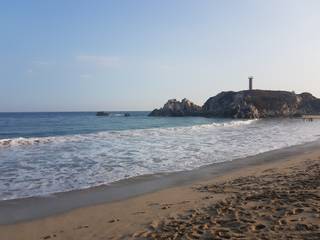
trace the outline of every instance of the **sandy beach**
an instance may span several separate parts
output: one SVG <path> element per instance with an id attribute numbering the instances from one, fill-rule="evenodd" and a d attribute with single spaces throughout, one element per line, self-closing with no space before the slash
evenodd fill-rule
<path id="1" fill-rule="evenodd" d="M 148 193 L 140 194 L 120 200 L 96 204 L 44 217 L 7 224 L 1 224 L 0 229 L 0 239 L 14 240 L 19 239 L 152 239 L 300 239 L 320 239 L 320 157 L 319 142 L 309 146 L 293 147 L 285 151 L 277 151 L 252 157 L 244 164 L 233 164 L 236 168 L 230 168 L 219 174 L 206 174 L 204 178 L 195 178 L 191 181 L 185 181 Z M 214 167 L 205 170 L 210 172 Z"/>
<path id="2" fill-rule="evenodd" d="M 238 240 L 320 240 L 320 32 L 316 31 L 320 22 L 320 0 L 221 1 L 217 0 L 191 1 L 134 1 L 130 0 L 86 1 L 30 1 L 1 1 L 0 83 L 0 240 Z"/>

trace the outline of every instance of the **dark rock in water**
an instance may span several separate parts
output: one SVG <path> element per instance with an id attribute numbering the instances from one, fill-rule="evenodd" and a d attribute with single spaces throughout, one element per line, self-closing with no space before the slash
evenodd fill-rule
<path id="1" fill-rule="evenodd" d="M 153 110 L 149 115 L 150 116 L 200 116 L 202 111 L 202 108 L 187 99 L 183 99 L 181 102 L 176 100 L 177 99 L 170 99 L 163 107 L 163 108 Z"/>
<path id="2" fill-rule="evenodd" d="M 109 116 L 110 114 L 110 113 L 102 111 L 100 111 L 96 113 L 96 116 Z"/>
<path id="3" fill-rule="evenodd" d="M 131 115 L 129 113 L 125 113 L 124 115 L 125 117 L 129 117 Z"/>
<path id="4" fill-rule="evenodd" d="M 231 91 L 227 92 L 222 92 L 214 97 L 209 98 L 202 107 L 200 107 L 185 99 L 180 102 L 176 100 L 169 100 L 160 110 L 156 109 L 149 114 L 151 116 L 199 116 L 214 117 L 237 118 L 251 119 L 258 118 L 283 117 L 296 117 L 304 115 L 316 115 L 320 114 L 320 100 L 308 93 L 296 94 L 294 92 L 280 91 L 252 90 L 248 90 L 246 91 L 235 92 Z"/>

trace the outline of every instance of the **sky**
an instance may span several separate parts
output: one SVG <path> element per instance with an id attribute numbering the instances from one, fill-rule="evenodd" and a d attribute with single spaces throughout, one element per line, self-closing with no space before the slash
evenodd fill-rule
<path id="1" fill-rule="evenodd" d="M 320 1 L 316 0 L 165 0 L 158 1 L 142 0 L 104 0 L 88 1 L 76 0 L 34 1 L 2 0 L 0 4 L 0 112 L 31 111 L 46 111 L 151 110 L 162 105 L 169 99 L 174 98 L 181 99 L 185 97 L 201 105 L 210 97 L 222 91 L 248 89 L 248 75 L 254 75 L 254 88 L 303 92 L 310 92 L 320 98 Z"/>

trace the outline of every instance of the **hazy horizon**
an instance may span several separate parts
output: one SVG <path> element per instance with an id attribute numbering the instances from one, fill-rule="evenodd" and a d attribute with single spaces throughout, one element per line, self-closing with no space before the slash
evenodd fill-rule
<path id="1" fill-rule="evenodd" d="M 34 112 L 75 111 L 148 111 L 160 107 L 169 99 L 174 98 L 178 99 L 187 98 L 200 106 L 210 97 L 222 91 L 248 89 L 248 75 L 255 75 L 254 88 L 258 89 L 294 91 L 298 93 L 309 92 L 320 98 L 319 80 L 320 76 L 320 35 L 318 28 L 320 21 L 320 1 L 308 0 L 257 1 L 253 0 L 235 1 L 198 1 L 184 0 L 155 2 L 146 0 L 136 1 L 97 1 L 93 4 L 86 1 L 30 1 L 26 2 L 12 1 L 1 4 L 0 27 L 1 25 L 0 54 L 0 112 Z"/>
<path id="2" fill-rule="evenodd" d="M 184 98 L 187 98 L 187 99 L 192 101 L 193 103 L 193 100 L 188 98 L 188 97 L 178 98 L 171 97 L 173 98 L 169 98 L 162 103 L 158 106 L 156 106 L 151 109 L 138 109 L 140 110 L 127 109 L 123 108 L 123 109 L 98 109 L 93 109 L 85 110 L 87 109 L 77 110 L 54 110 L 48 111 L 44 110 L 34 111 L 0 111 L 0 113 L 56 113 L 70 113 L 75 112 L 73 113 L 82 112 L 91 112 L 96 113 L 97 111 L 116 112 L 122 112 L 120 113 L 129 112 L 151 112 L 152 110 L 161 108 L 168 100 L 175 99 L 179 101 L 180 101 Z M 201 103 L 197 103 L 195 102 L 197 105 L 202 106 L 205 102 L 207 100 L 211 97 L 216 95 L 211 95 L 213 96 L 209 96 L 205 101 Z M 253 89 L 256 90 L 271 90 L 269 89 Z M 294 93 L 299 94 L 304 93 L 302 92 L 296 92 Z M 282 91 L 287 91 L 285 90 L 279 90 Z M 244 90 L 240 90 L 238 91 L 242 91 Z M 271 91 L 273 91 L 272 88 Z M 246 90 L 248 89 L 243 89 Z M 317 97 L 319 96 L 314 96 Z"/>

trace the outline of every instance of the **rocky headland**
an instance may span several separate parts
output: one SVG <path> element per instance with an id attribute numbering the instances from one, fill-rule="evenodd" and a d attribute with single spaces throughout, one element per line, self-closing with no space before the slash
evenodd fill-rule
<path id="1" fill-rule="evenodd" d="M 185 98 L 181 101 L 177 101 L 176 99 L 171 99 L 167 101 L 161 109 L 156 109 L 152 111 L 149 115 L 152 116 L 198 116 L 202 115 L 202 108 Z"/>
<path id="2" fill-rule="evenodd" d="M 257 90 L 248 90 L 236 92 L 230 91 L 226 92 L 222 92 L 215 96 L 208 99 L 203 106 L 199 106 L 184 98 L 181 102 L 174 99 L 167 102 L 162 108 L 153 110 L 148 116 L 196 116 L 213 117 L 236 118 L 250 119 L 259 118 L 284 117 L 298 117 L 304 115 L 316 115 L 320 114 L 320 100 L 309 93 L 297 94 L 293 92 L 283 91 Z"/>

